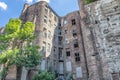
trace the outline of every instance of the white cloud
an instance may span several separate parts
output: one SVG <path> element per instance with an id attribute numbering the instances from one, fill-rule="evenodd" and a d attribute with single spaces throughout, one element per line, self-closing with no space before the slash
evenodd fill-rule
<path id="1" fill-rule="evenodd" d="M 32 0 L 26 0 L 27 3 L 32 3 L 34 1 Z"/>
<path id="2" fill-rule="evenodd" d="M 36 0 L 36 2 L 43 1 L 45 1 L 49 3 L 51 1 L 49 0 Z"/>
<path id="3" fill-rule="evenodd" d="M 3 8 L 1 9 L 6 10 L 7 8 L 7 4 L 3 2 L 0 2 L 0 8 Z"/>

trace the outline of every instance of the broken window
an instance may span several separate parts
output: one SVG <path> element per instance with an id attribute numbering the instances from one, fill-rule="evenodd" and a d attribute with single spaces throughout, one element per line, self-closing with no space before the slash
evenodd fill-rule
<path id="1" fill-rule="evenodd" d="M 79 47 L 78 43 L 78 39 L 75 39 L 74 42 L 74 48 L 75 48 Z"/>
<path id="2" fill-rule="evenodd" d="M 77 30 L 75 29 L 73 29 L 73 36 L 77 36 Z"/>
<path id="3" fill-rule="evenodd" d="M 66 56 L 70 57 L 68 56 L 70 56 L 70 51 L 66 51 Z"/>
<path id="4" fill-rule="evenodd" d="M 76 62 L 80 61 L 80 57 L 79 53 L 75 53 L 75 60 Z"/>
<path id="5" fill-rule="evenodd" d="M 72 25 L 75 25 L 76 24 L 75 19 L 70 20 L 72 21 Z"/>

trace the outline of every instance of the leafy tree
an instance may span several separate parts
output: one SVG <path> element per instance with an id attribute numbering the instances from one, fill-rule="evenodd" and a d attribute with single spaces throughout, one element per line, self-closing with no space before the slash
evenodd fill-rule
<path id="1" fill-rule="evenodd" d="M 15 65 L 17 68 L 17 80 L 21 79 L 20 78 L 19 75 L 21 75 L 21 71 L 18 71 L 19 68 L 19 70 L 23 67 L 25 67 L 29 69 L 36 67 L 39 64 L 40 60 L 40 55 L 38 49 L 39 47 L 35 45 L 32 44 L 34 40 L 35 36 L 34 35 L 34 29 L 35 27 L 33 23 L 31 22 L 27 22 L 24 24 L 21 23 L 23 22 L 19 19 L 10 19 L 7 25 L 6 24 L 5 32 L 2 34 L 0 34 L 0 49 L 2 52 L 0 55 L 0 64 L 3 64 L 3 68 L 4 67 L 1 73 L 2 80 L 5 80 L 6 75 L 7 77 L 8 70 L 10 66 Z"/>
<path id="2" fill-rule="evenodd" d="M 40 71 L 34 76 L 33 80 L 56 80 L 54 74 L 53 74 L 49 72 L 44 71 Z"/>

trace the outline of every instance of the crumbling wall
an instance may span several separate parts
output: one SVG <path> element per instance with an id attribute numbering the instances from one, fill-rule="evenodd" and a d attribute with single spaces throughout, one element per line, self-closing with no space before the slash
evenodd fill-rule
<path id="1" fill-rule="evenodd" d="M 88 5 L 86 5 L 86 9 L 88 14 L 87 13 L 88 17 L 88 21 L 87 19 L 89 25 L 90 31 L 91 31 L 94 38 L 94 42 L 96 53 L 97 51 L 97 56 L 100 56 L 97 58 L 99 58 L 97 62 L 98 69 L 97 70 L 102 73 L 105 80 L 112 80 L 113 73 L 118 73 L 119 75 L 120 69 L 120 7 L 119 0 L 101 0 L 96 2 L 95 2 Z M 119 80 L 117 79 L 119 78 L 115 79 L 115 80 Z M 102 72 L 100 71 L 101 69 L 102 71 Z"/>

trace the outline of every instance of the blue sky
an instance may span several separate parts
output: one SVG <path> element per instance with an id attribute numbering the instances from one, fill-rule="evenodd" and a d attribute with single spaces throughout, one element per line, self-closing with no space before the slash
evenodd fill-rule
<path id="1" fill-rule="evenodd" d="M 41 1 L 39 0 L 0 0 L 0 27 L 5 26 L 11 17 L 12 18 L 18 18 L 20 15 L 24 5 L 26 2 L 30 4 L 33 4 L 37 2 L 37 1 Z M 53 9 L 53 11 L 54 9 L 56 13 L 61 16 L 64 16 L 68 13 L 79 9 L 78 5 L 77 0 L 49 0 L 51 1 L 47 0 L 45 0 L 49 2 L 49 4 Z"/>

